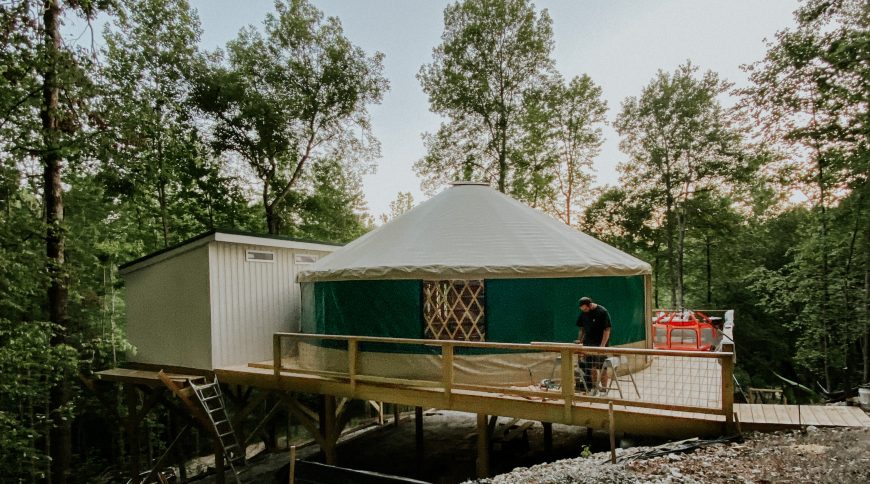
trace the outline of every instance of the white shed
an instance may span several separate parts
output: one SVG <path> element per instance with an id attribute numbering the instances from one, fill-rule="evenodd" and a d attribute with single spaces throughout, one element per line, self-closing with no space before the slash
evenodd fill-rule
<path id="1" fill-rule="evenodd" d="M 272 333 L 280 331 L 298 331 L 300 327 L 301 296 L 296 274 L 337 248 L 335 245 L 276 237 L 224 231 L 212 231 L 120 266 L 126 288 L 127 337 L 136 350 L 128 356 L 130 361 L 141 364 L 209 370 L 214 368 L 272 359 Z"/>

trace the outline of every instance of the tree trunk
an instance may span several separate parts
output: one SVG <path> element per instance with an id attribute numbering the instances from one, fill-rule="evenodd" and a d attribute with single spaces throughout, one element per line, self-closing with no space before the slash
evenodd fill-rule
<path id="1" fill-rule="evenodd" d="M 683 308 L 685 304 L 684 297 L 684 264 L 685 242 L 686 225 L 685 200 L 682 208 L 678 210 L 678 218 L 677 216 L 678 227 L 677 254 L 677 275 L 676 279 L 677 287 L 676 286 L 677 308 Z"/>
<path id="2" fill-rule="evenodd" d="M 863 307 L 863 332 L 861 340 L 862 344 L 862 358 L 863 362 L 862 381 L 864 383 L 870 382 L 870 226 L 864 226 L 864 279 L 862 309 Z"/>
<path id="3" fill-rule="evenodd" d="M 655 248 L 656 254 L 654 261 L 654 268 L 653 275 L 654 279 L 653 283 L 654 295 L 654 302 L 655 308 L 660 308 L 659 299 L 658 276 L 660 257 L 658 254 L 658 247 Z"/>
<path id="4" fill-rule="evenodd" d="M 817 149 L 817 155 L 818 185 L 820 192 L 820 250 L 822 259 L 820 279 L 822 292 L 822 299 L 820 308 L 823 331 L 822 346 L 824 358 L 824 372 L 827 391 L 832 391 L 832 381 L 830 369 L 829 341 L 831 337 L 831 333 L 829 313 L 830 298 L 828 278 L 829 267 L 828 258 L 827 235 L 828 235 L 826 201 L 826 183 L 824 179 L 824 161 Z"/>
<path id="5" fill-rule="evenodd" d="M 51 339 L 52 346 L 65 344 L 68 321 L 67 307 L 68 299 L 64 259 L 65 240 L 63 222 L 64 218 L 61 177 L 62 165 L 58 117 L 59 95 L 58 67 L 61 42 L 59 28 L 61 11 L 57 0 L 45 0 L 43 6 L 45 62 L 43 76 L 41 112 L 43 148 L 41 156 L 44 170 L 43 177 L 43 196 L 46 225 L 46 241 L 47 271 L 50 279 L 47 294 L 49 320 L 59 326 Z M 50 395 L 50 406 L 53 423 L 50 434 L 51 474 L 49 480 L 58 483 L 67 483 L 71 462 L 71 432 L 70 421 L 62 416 L 61 410 L 70 402 L 70 375 L 65 375 L 61 382 L 52 388 Z"/>
<path id="6" fill-rule="evenodd" d="M 501 138 L 499 141 L 498 166 L 499 164 L 498 185 L 498 190 L 503 193 L 506 193 L 505 189 L 507 170 L 506 148 L 507 126 L 507 122 L 502 116 L 499 121 L 499 131 Z"/>
<path id="7" fill-rule="evenodd" d="M 268 178 L 263 179 L 263 192 L 262 196 L 267 226 L 268 234 L 278 234 L 278 227 L 277 218 L 275 212 L 275 204 L 269 202 L 269 181 Z"/>
<path id="8" fill-rule="evenodd" d="M 666 199 L 666 218 L 665 223 L 666 227 L 666 246 L 668 265 L 670 287 L 671 299 L 670 304 L 673 308 L 677 303 L 677 290 L 675 254 L 674 246 L 673 207 L 674 202 L 670 192 L 670 183 L 666 181 L 666 189 L 668 192 Z"/>
<path id="9" fill-rule="evenodd" d="M 708 307 L 712 307 L 712 277 L 711 254 L 711 242 L 709 237 L 705 237 L 706 249 L 706 276 L 707 296 L 706 300 Z"/>
<path id="10" fill-rule="evenodd" d="M 158 157 L 158 170 L 157 179 L 158 199 L 161 216 L 162 231 L 164 244 L 164 248 L 169 246 L 169 225 L 167 209 L 166 188 L 166 182 L 167 178 L 164 172 L 163 148 L 162 135 L 158 135 L 157 145 Z"/>

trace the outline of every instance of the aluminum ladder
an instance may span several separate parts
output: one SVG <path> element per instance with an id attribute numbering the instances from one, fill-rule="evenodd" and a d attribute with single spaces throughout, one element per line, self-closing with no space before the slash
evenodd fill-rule
<path id="1" fill-rule="evenodd" d="M 212 383 L 200 385 L 188 380 L 190 386 L 203 408 L 212 426 L 212 430 L 218 438 L 225 461 L 229 464 L 237 483 L 241 483 L 234 463 L 240 462 L 244 465 L 245 454 L 244 450 L 240 445 L 236 434 L 233 429 L 225 408 L 219 383 L 216 376 Z"/>

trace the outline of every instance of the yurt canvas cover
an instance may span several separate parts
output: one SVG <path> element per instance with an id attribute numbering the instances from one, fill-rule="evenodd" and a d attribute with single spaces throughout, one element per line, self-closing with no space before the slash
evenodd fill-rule
<path id="1" fill-rule="evenodd" d="M 494 342 L 573 341 L 577 336 L 578 297 L 590 296 L 609 310 L 613 321 L 611 345 L 645 346 L 650 265 L 485 186 L 477 184 L 456 184 L 435 197 L 324 258 L 298 277 L 302 288 L 302 330 L 307 333 L 416 338 L 480 340 Z M 409 350 L 405 348 L 380 346 L 384 352 Z"/>

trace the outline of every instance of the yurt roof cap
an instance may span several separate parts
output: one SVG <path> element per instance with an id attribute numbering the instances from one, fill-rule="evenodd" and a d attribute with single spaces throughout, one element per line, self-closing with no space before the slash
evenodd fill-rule
<path id="1" fill-rule="evenodd" d="M 436 196 L 323 258 L 298 277 L 300 282 L 342 280 L 427 279 L 469 279 L 625 276 L 651 274 L 650 265 L 524 204 L 481 183 L 457 182 Z"/>

